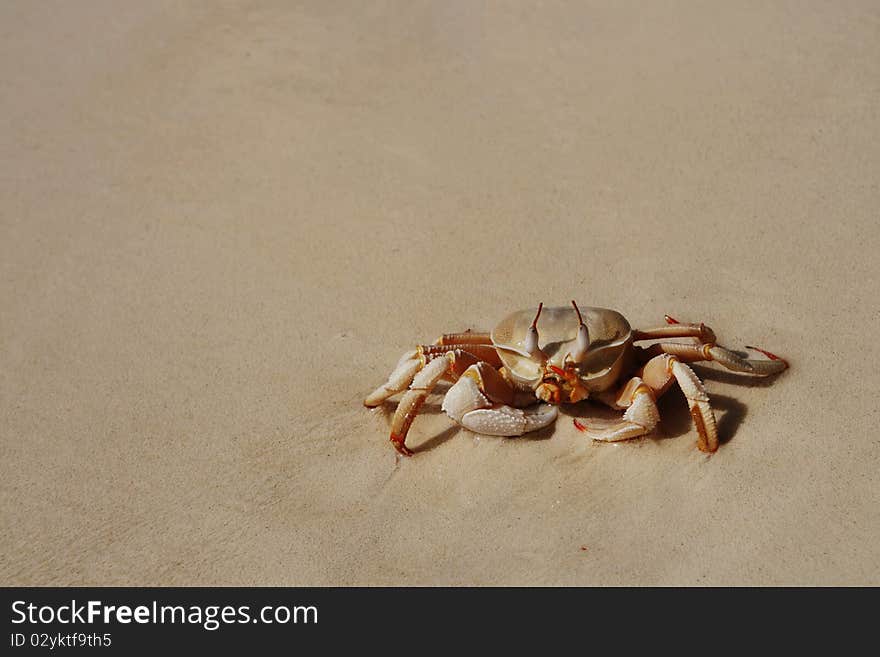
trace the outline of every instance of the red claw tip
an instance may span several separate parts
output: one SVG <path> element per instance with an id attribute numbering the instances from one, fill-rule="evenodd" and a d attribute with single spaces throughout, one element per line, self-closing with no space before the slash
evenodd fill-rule
<path id="1" fill-rule="evenodd" d="M 680 322 L 674 318 L 669 315 L 664 315 L 664 317 L 665 321 L 669 324 L 680 324 Z"/>
<path id="2" fill-rule="evenodd" d="M 576 419 L 573 419 L 573 423 L 576 428 L 580 431 L 582 432 L 586 432 L 588 430 L 586 426 L 581 423 Z"/>

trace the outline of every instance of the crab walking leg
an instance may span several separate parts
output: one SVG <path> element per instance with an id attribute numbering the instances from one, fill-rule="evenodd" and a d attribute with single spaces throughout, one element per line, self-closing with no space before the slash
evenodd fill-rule
<path id="1" fill-rule="evenodd" d="M 760 352 L 767 356 L 769 360 L 744 359 L 734 352 L 719 345 L 713 345 L 707 349 L 711 359 L 734 371 L 745 372 L 761 376 L 767 376 L 781 372 L 788 368 L 788 363 L 780 357 L 767 351 L 753 347 L 746 347 Z"/>
<path id="2" fill-rule="evenodd" d="M 478 360 L 487 362 L 495 367 L 501 367 L 502 363 L 497 351 L 492 345 L 475 343 L 473 344 L 461 343 L 445 345 L 422 345 L 417 348 L 417 352 L 428 362 L 449 352 L 458 350 L 466 352 L 475 356 Z"/>
<path id="3" fill-rule="evenodd" d="M 683 362 L 714 361 L 733 371 L 751 374 L 759 376 L 768 376 L 784 371 L 788 366 L 788 362 L 772 353 L 752 347 L 746 347 L 760 352 L 767 356 L 768 360 L 743 358 L 734 352 L 722 346 L 708 343 L 695 345 L 676 343 L 659 343 L 650 346 L 644 352 L 649 356 L 655 356 L 659 354 L 673 354 Z"/>
<path id="4" fill-rule="evenodd" d="M 558 412 L 555 406 L 543 403 L 525 408 L 516 407 L 535 403 L 534 393 L 516 389 L 493 368 L 484 363 L 477 363 L 467 369 L 445 395 L 442 407 L 449 417 L 467 429 L 479 434 L 510 437 L 516 436 L 545 427 L 556 420 Z"/>
<path id="5" fill-rule="evenodd" d="M 491 337 L 489 332 L 477 332 L 468 330 L 461 333 L 443 334 L 433 343 L 436 345 L 470 345 L 474 344 L 491 345 L 492 343 Z"/>
<path id="6" fill-rule="evenodd" d="M 718 447 L 717 425 L 708 395 L 703 384 L 691 368 L 683 362 L 680 357 L 674 354 L 662 354 L 652 359 L 642 368 L 641 373 L 648 385 L 657 392 L 658 397 L 668 390 L 674 378 L 685 395 L 691 415 L 698 432 L 698 448 L 705 452 L 715 452 Z"/>
<path id="7" fill-rule="evenodd" d="M 373 407 L 377 406 L 390 397 L 404 390 L 409 386 L 417 372 L 424 366 L 424 361 L 417 349 L 403 354 L 394 369 L 389 376 L 387 381 L 367 396 L 364 401 L 364 406 Z"/>
<path id="8" fill-rule="evenodd" d="M 497 351 L 490 345 L 478 343 L 470 344 L 460 343 L 447 345 L 421 345 L 403 355 L 385 383 L 379 387 L 366 397 L 364 405 L 368 407 L 375 407 L 392 396 L 407 389 L 416 373 L 420 371 L 429 362 L 450 352 L 458 350 L 466 351 L 476 357 L 476 360 L 483 360 L 497 367 L 502 366 Z"/>
<path id="9" fill-rule="evenodd" d="M 785 370 L 789 365 L 786 361 L 773 353 L 754 347 L 745 347 L 763 353 L 770 360 L 759 360 L 743 358 L 734 352 L 717 344 L 714 332 L 703 324 L 684 324 L 666 314 L 665 319 L 668 326 L 634 332 L 636 340 L 659 339 L 670 337 L 694 337 L 698 339 L 697 344 L 693 345 L 677 343 L 664 343 L 652 345 L 647 350 L 649 356 L 665 353 L 673 354 L 679 357 L 682 361 L 693 362 L 702 360 L 719 362 L 730 370 L 762 376 L 768 376 Z"/>
<path id="10" fill-rule="evenodd" d="M 413 453 L 405 445 L 406 436 L 411 425 L 428 394 L 445 374 L 451 365 L 450 360 L 445 357 L 433 360 L 415 375 L 409 389 L 403 397 L 396 411 L 392 422 L 390 439 L 399 453 L 409 456 Z"/>
<path id="11" fill-rule="evenodd" d="M 681 323 L 667 316 L 668 325 L 666 326 L 633 331 L 633 339 L 636 341 L 662 339 L 684 337 L 691 337 L 696 338 L 705 343 L 714 343 L 716 339 L 715 335 L 711 328 L 702 323 L 698 324 L 691 324 Z"/>
<path id="12" fill-rule="evenodd" d="M 442 356 L 433 358 L 412 379 L 412 383 L 400 402 L 393 418 L 391 428 L 390 440 L 399 452 L 408 456 L 413 454 L 405 445 L 406 436 L 424 401 L 439 381 L 446 376 L 456 379 L 471 366 L 480 363 L 479 359 L 469 352 L 459 349 L 455 349 L 446 352 Z M 491 369 L 491 365 L 486 364 L 487 368 Z"/>
<path id="13" fill-rule="evenodd" d="M 698 448 L 704 452 L 715 452 L 718 448 L 717 427 L 713 411 L 709 402 L 708 394 L 700 380 L 691 368 L 677 359 L 670 359 L 672 371 L 687 400 L 690 412 L 698 431 Z"/>
<path id="14" fill-rule="evenodd" d="M 641 373 L 646 382 L 656 393 L 658 397 L 666 392 L 674 379 L 682 390 L 686 398 L 690 412 L 698 432 L 698 447 L 701 451 L 714 452 L 718 447 L 717 425 L 708 395 L 703 384 L 694 372 L 676 354 L 662 354 L 653 358 L 642 368 Z"/>

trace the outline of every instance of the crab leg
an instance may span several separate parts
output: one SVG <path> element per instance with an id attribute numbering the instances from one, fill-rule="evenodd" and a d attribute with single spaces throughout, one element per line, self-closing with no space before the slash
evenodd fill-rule
<path id="1" fill-rule="evenodd" d="M 404 353 L 385 383 L 368 395 L 364 401 L 364 405 L 368 407 L 375 407 L 392 396 L 407 389 L 417 372 L 423 369 L 427 363 L 434 359 L 457 349 L 464 350 L 476 356 L 476 360 L 484 360 L 498 367 L 502 365 L 496 350 L 490 345 L 479 343 L 470 344 L 459 343 L 444 345 L 419 345 L 413 350 Z"/>
<path id="2" fill-rule="evenodd" d="M 456 344 L 436 345 L 421 345 L 417 348 L 417 352 L 423 356 L 427 363 L 434 359 L 452 351 L 458 350 L 465 351 L 477 357 L 478 360 L 487 362 L 496 367 L 501 367 L 502 363 L 496 349 L 490 344 L 475 343 L 471 344 L 465 343 L 454 343 Z"/>
<path id="3" fill-rule="evenodd" d="M 658 343 L 651 346 L 645 350 L 646 355 L 653 356 L 660 354 L 672 354 L 678 357 L 682 362 L 715 361 L 733 371 L 751 374 L 759 376 L 769 376 L 783 371 L 788 367 L 788 363 L 782 358 L 764 350 L 753 347 L 745 347 L 765 354 L 769 359 L 753 359 L 743 358 L 736 353 L 720 345 L 704 343 L 694 345 L 677 343 Z"/>
<path id="4" fill-rule="evenodd" d="M 700 380 L 690 367 L 673 357 L 670 359 L 672 371 L 687 400 L 690 412 L 698 431 L 698 448 L 704 452 L 716 452 L 719 444 L 717 432 L 717 426 L 713 411 L 710 405 L 708 394 Z"/>
<path id="5" fill-rule="evenodd" d="M 679 322 L 666 315 L 668 324 L 669 325 L 665 326 L 633 331 L 633 337 L 635 341 L 650 340 L 683 337 L 691 337 L 698 338 L 701 342 L 714 343 L 716 338 L 714 333 L 711 328 L 702 323 L 698 324 L 689 324 Z"/>
<path id="6" fill-rule="evenodd" d="M 469 329 L 461 333 L 443 334 L 433 343 L 436 345 L 471 345 L 476 344 L 491 345 L 492 341 L 489 332 L 476 332 Z"/>
<path id="7" fill-rule="evenodd" d="M 702 383 L 693 371 L 674 354 L 661 354 L 651 359 L 641 370 L 641 377 L 634 377 L 622 389 L 616 400 L 610 400 L 611 405 L 618 408 L 627 408 L 622 421 L 610 427 L 598 430 L 574 421 L 577 428 L 588 433 L 594 440 L 611 441 L 624 440 L 641 436 L 651 432 L 659 420 L 655 400 L 668 390 L 673 380 L 677 381 L 687 400 L 691 414 L 699 434 L 698 447 L 701 451 L 714 452 L 718 447 L 717 426 L 707 393 Z"/>
<path id="8" fill-rule="evenodd" d="M 746 348 L 763 353 L 770 360 L 760 360 L 743 358 L 733 351 L 717 344 L 714 332 L 704 324 L 686 324 L 666 315 L 667 326 L 633 332 L 636 340 L 662 339 L 672 337 L 693 337 L 697 339 L 696 344 L 673 343 L 661 343 L 652 345 L 646 349 L 646 355 L 651 357 L 664 353 L 676 355 L 683 362 L 716 361 L 730 370 L 762 376 L 767 376 L 781 372 L 788 367 L 788 363 L 779 356 L 759 348 L 747 346 Z"/>
<path id="9" fill-rule="evenodd" d="M 443 358 L 432 361 L 414 377 L 409 389 L 404 395 L 396 411 L 392 422 L 390 440 L 394 445 L 398 452 L 407 456 L 412 455 L 412 451 L 405 446 L 406 435 L 411 425 L 427 396 L 441 378 L 445 375 L 452 364 L 449 360 Z"/>
<path id="10" fill-rule="evenodd" d="M 380 386 L 367 396 L 364 401 L 364 406 L 373 407 L 377 406 L 390 397 L 406 389 L 412 381 L 415 375 L 424 365 L 424 361 L 420 356 L 418 349 L 404 353 L 384 384 Z"/>
<path id="11" fill-rule="evenodd" d="M 412 379 L 411 385 L 400 401 L 392 421 L 390 436 L 390 440 L 401 454 L 409 456 L 413 453 L 405 445 L 406 436 L 411 425 L 418 413 L 424 401 L 439 381 L 446 376 L 456 379 L 471 366 L 480 362 L 478 358 L 469 352 L 459 349 L 455 349 L 446 352 L 441 357 L 437 357 L 429 361 Z"/>

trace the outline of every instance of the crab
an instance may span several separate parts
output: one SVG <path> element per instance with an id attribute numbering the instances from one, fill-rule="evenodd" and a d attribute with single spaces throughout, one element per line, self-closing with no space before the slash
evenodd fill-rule
<path id="1" fill-rule="evenodd" d="M 698 435 L 697 447 L 704 452 L 716 452 L 719 442 L 716 421 L 705 386 L 687 363 L 714 360 L 732 371 L 766 377 L 784 371 L 789 364 L 777 355 L 755 347 L 745 347 L 762 354 L 767 358 L 750 359 L 717 344 L 714 332 L 703 323 L 682 323 L 666 314 L 666 325 L 642 330 L 632 329 L 627 319 L 618 311 L 596 307 L 579 308 L 574 299 L 570 306 L 538 308 L 510 313 L 490 332 L 471 331 L 443 334 L 432 345 L 420 345 L 403 355 L 385 383 L 367 397 L 363 405 L 374 408 L 396 394 L 405 391 L 392 420 L 390 440 L 399 453 L 408 456 L 414 454 L 406 445 L 407 432 L 426 398 L 442 379 L 453 381 L 443 400 L 442 409 L 454 422 L 477 434 L 512 437 L 547 427 L 557 419 L 559 404 L 595 399 L 623 412 L 621 419 L 609 426 L 594 427 L 574 419 L 574 426 L 596 441 L 623 441 L 650 434 L 660 421 L 656 401 L 676 381 L 685 395 Z M 667 340 L 675 338 L 691 338 L 687 342 Z M 652 341 L 643 346 L 636 343 Z"/>

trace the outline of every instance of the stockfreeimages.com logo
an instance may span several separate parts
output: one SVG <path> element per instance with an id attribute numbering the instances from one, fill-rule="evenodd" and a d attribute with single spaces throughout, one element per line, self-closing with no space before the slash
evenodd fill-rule
<path id="1" fill-rule="evenodd" d="M 316 606 L 263 606 L 253 614 L 250 606 L 190 605 L 160 605 L 156 600 L 148 605 L 108 605 L 96 600 L 79 603 L 74 599 L 69 604 L 55 605 L 37 605 L 23 601 L 16 601 L 12 603 L 13 624 L 110 624 L 187 624 L 200 625 L 206 630 L 215 631 L 225 624 L 261 623 L 266 624 L 316 624 L 319 620 Z"/>

